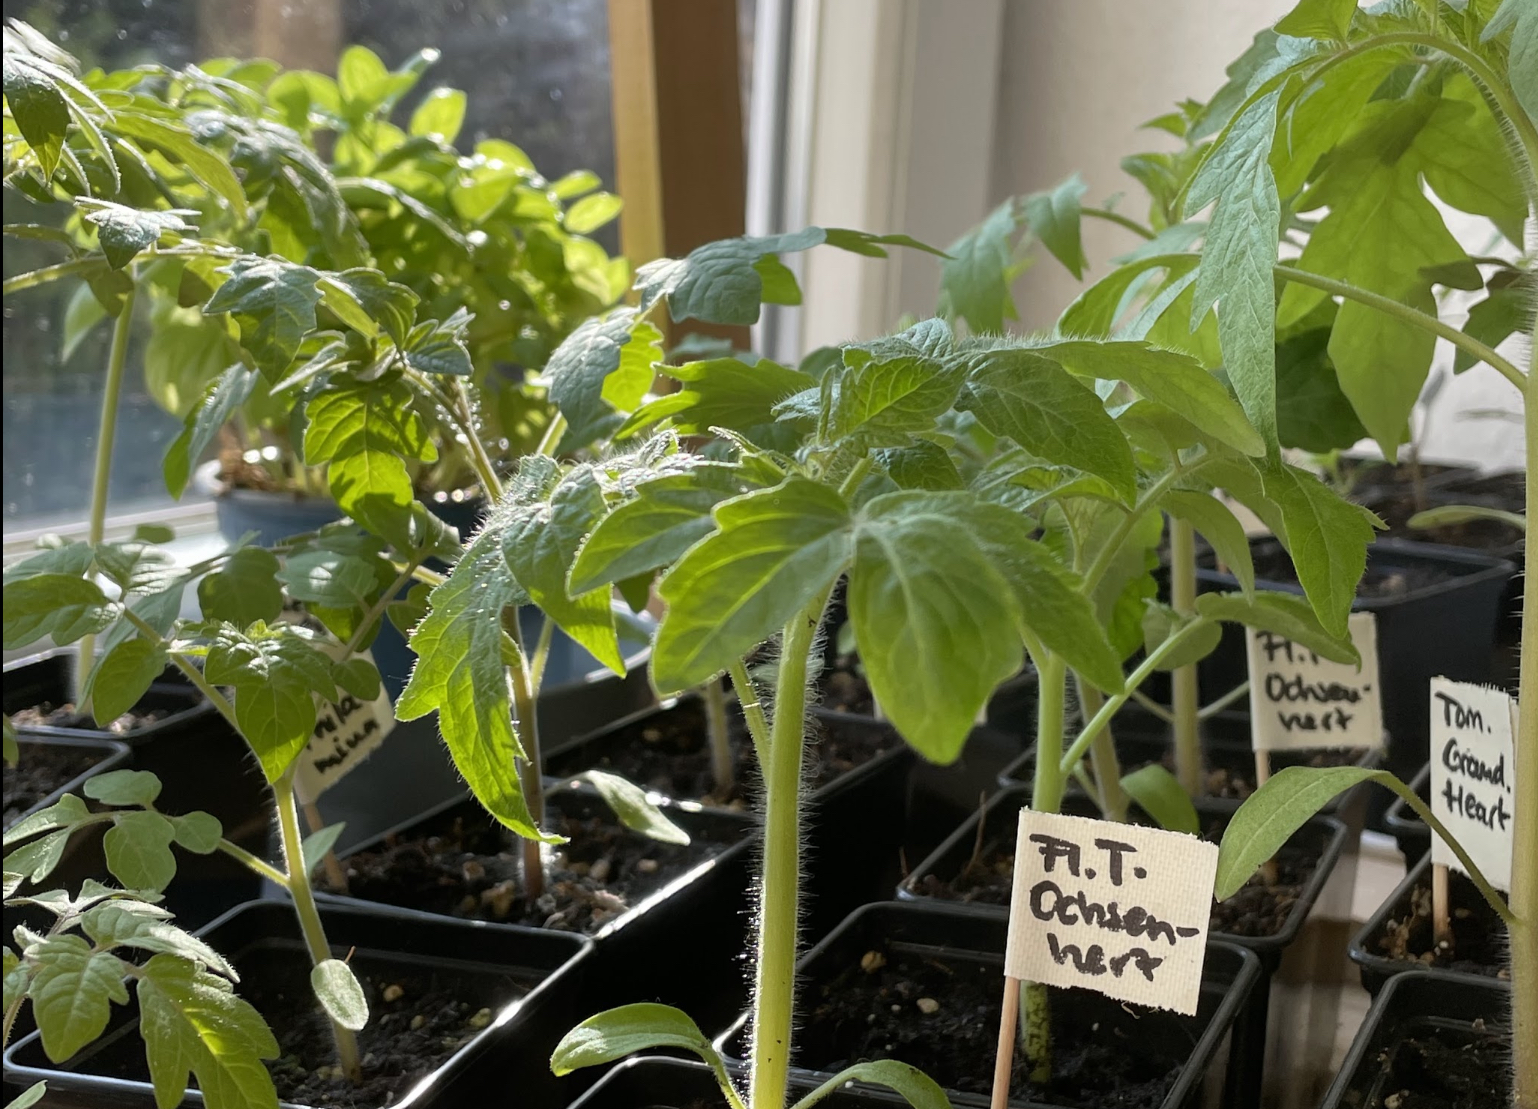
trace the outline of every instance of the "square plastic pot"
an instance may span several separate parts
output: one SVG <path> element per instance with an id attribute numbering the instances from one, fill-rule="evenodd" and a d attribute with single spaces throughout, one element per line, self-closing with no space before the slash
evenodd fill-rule
<path id="1" fill-rule="evenodd" d="M 1384 820 L 1385 830 L 1394 837 L 1407 866 L 1412 869 L 1431 848 L 1431 829 L 1401 797 L 1396 796 L 1387 809 Z M 1428 762 L 1409 782 L 1410 788 L 1424 801 L 1429 801 L 1430 789 L 1430 768 Z"/>

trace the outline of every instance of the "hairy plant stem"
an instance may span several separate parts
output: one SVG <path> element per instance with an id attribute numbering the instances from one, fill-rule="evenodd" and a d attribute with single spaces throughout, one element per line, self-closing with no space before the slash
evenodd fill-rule
<path id="1" fill-rule="evenodd" d="M 1193 663 L 1171 672 L 1174 745 L 1176 776 L 1185 792 L 1193 798 L 1200 795 L 1202 780 L 1202 758 L 1199 736 L 1199 716 L 1200 704 L 1197 666 Z M 1170 522 L 1170 566 L 1172 607 L 1179 616 L 1189 618 L 1195 615 L 1196 585 L 1195 532 L 1191 522 L 1171 517 Z"/>
<path id="2" fill-rule="evenodd" d="M 135 298 L 135 290 L 131 286 L 125 294 L 113 328 L 99 421 L 91 494 L 87 542 L 94 547 L 103 542 L 117 415 L 126 364 L 127 349 L 132 327 Z M 74 677 L 74 700 L 79 712 L 90 713 L 90 704 L 81 696 L 88 675 L 95 663 L 95 634 L 88 634 L 80 640 Z"/>
<path id="3" fill-rule="evenodd" d="M 1031 809 L 1047 813 L 1060 813 L 1066 777 L 1060 763 L 1064 738 L 1066 667 L 1061 657 L 1043 651 L 1035 660 L 1038 671 L 1037 750 Z M 1034 1082 L 1045 1083 L 1051 1079 L 1053 1046 L 1049 992 L 1039 983 L 1023 982 L 1021 996 L 1021 1044 Z"/>
<path id="4" fill-rule="evenodd" d="M 735 768 L 728 725 L 726 701 L 723 679 L 719 676 L 706 683 L 703 692 L 715 795 L 723 798 L 728 797 L 735 785 Z"/>
<path id="5" fill-rule="evenodd" d="M 1108 819 L 1120 822 L 1127 821 L 1129 798 L 1121 783 L 1122 774 L 1111 728 L 1107 727 L 1093 741 L 1090 748 L 1090 761 L 1102 814 Z M 1104 698 L 1101 692 L 1086 682 L 1076 672 L 1074 678 L 1081 709 L 1082 722 L 1087 723 L 1103 706 Z"/>
<path id="6" fill-rule="evenodd" d="M 741 659 L 737 659 L 729 666 L 728 671 L 745 718 L 760 766 L 767 765 L 769 737 L 769 726 L 756 684 L 747 670 L 745 664 Z"/>
<path id="7" fill-rule="evenodd" d="M 502 612 L 503 629 L 516 645 L 518 659 L 507 667 L 513 691 L 514 722 L 523 751 L 523 759 L 517 769 L 528 810 L 535 827 L 542 825 L 545 817 L 545 799 L 543 785 L 543 762 L 537 715 L 537 692 L 532 683 L 528 656 L 525 652 L 517 607 L 509 607 Z M 532 900 L 543 895 L 545 884 L 542 845 L 537 840 L 525 839 L 522 844 L 522 867 L 525 897 Z"/>
<path id="8" fill-rule="evenodd" d="M 289 878 L 289 889 L 310 959 L 317 966 L 332 956 L 304 864 L 297 802 L 294 791 L 292 769 L 281 777 L 273 785 L 278 816 L 279 835 L 285 865 Z M 352 1032 L 333 1022 L 331 1028 L 342 1072 L 354 1083 L 362 1078 L 356 1038 Z"/>
<path id="9" fill-rule="evenodd" d="M 786 624 L 783 631 L 768 758 L 762 769 L 765 786 L 764 826 L 753 1011 L 753 1035 L 749 1106 L 753 1109 L 784 1109 L 791 1049 L 799 912 L 800 860 L 800 798 L 803 757 L 803 733 L 808 660 L 828 597 L 825 591 Z"/>
<path id="10" fill-rule="evenodd" d="M 1532 860 L 1538 859 L 1538 577 L 1529 570 L 1524 581 L 1519 694 L 1519 721 L 1514 755 L 1516 808 L 1513 832 L 1513 860 L 1509 905 L 1515 920 L 1509 925 L 1512 987 L 1513 1109 L 1538 1109 L 1538 868 Z M 1530 387 L 1525 398 L 1526 466 L 1529 476 L 1538 471 L 1538 401 Z M 1527 541 L 1531 549 L 1538 515 L 1538 490 L 1529 479 L 1526 494 Z M 1538 346 L 1538 328 L 1534 329 L 1531 350 Z"/>

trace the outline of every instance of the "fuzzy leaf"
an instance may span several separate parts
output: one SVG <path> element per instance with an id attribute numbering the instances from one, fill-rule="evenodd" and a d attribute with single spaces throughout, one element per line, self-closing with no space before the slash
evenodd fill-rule
<path id="1" fill-rule="evenodd" d="M 1215 620 L 1234 622 L 1283 636 L 1306 647 L 1323 657 L 1346 664 L 1360 664 L 1359 655 L 1349 638 L 1335 636 L 1326 631 L 1306 600 L 1291 594 L 1263 591 L 1248 597 L 1240 594 L 1204 593 L 1197 598 L 1196 607 L 1199 614 Z"/>
<path id="2" fill-rule="evenodd" d="M 304 338 L 317 328 L 316 307 L 322 298 L 317 282 L 321 275 L 316 270 L 279 259 L 242 257 L 219 271 L 229 276 L 203 308 L 206 315 L 230 313 L 240 328 L 242 345 L 250 352 L 258 367 L 273 383 L 282 378 Z"/>
<path id="3" fill-rule="evenodd" d="M 570 425 L 569 435 L 575 443 L 586 443 L 612 432 L 639 404 L 652 383 L 655 364 L 661 360 L 660 333 L 646 321 L 638 321 L 635 309 L 619 307 L 606 316 L 585 319 L 552 353 L 543 373 L 550 381 L 550 396 Z"/>
<path id="4" fill-rule="evenodd" d="M 947 1096 L 939 1084 L 912 1065 L 891 1058 L 859 1063 L 842 1070 L 793 1105 L 791 1109 L 806 1109 L 854 1081 L 885 1087 L 900 1095 L 913 1109 L 952 1109 Z"/>
<path id="5" fill-rule="evenodd" d="M 167 817 L 159 813 L 143 811 L 128 811 L 115 814 L 112 825 L 103 836 L 103 846 L 108 870 L 128 888 L 158 891 L 162 890 L 175 878 L 176 862 L 170 847 L 175 838 L 175 828 Z"/>
<path id="6" fill-rule="evenodd" d="M 346 827 L 345 822 L 338 822 L 327 826 L 305 837 L 302 844 L 302 853 L 306 874 L 312 874 L 331 851 Z"/>
<path id="7" fill-rule="evenodd" d="M 86 635 L 102 631 L 117 618 L 122 606 L 108 600 L 100 587 L 88 579 L 59 573 L 43 573 L 6 584 L 4 588 L 3 645 L 8 650 L 25 647 L 50 636 L 55 644 L 66 645 Z"/>
<path id="8" fill-rule="evenodd" d="M 1251 550 L 1242 526 L 1231 510 L 1214 495 L 1174 489 L 1161 498 L 1158 505 L 1172 516 L 1191 524 L 1213 548 L 1219 560 L 1238 580 L 1247 598 L 1253 594 L 1255 578 Z"/>
<path id="9" fill-rule="evenodd" d="M 199 583 L 197 591 L 200 608 L 205 619 L 227 622 L 241 629 L 259 621 L 275 622 L 283 610 L 283 593 L 276 576 L 280 568 L 278 559 L 267 550 L 255 547 L 243 547 L 232 553 L 219 570 L 204 577 Z"/>
<path id="10" fill-rule="evenodd" d="M 1366 565 L 1366 546 L 1372 541 L 1376 516 L 1345 500 L 1306 471 L 1275 461 L 1261 475 L 1265 495 L 1278 507 L 1284 532 L 1281 536 L 1293 561 L 1301 585 L 1326 631 L 1344 636 L 1357 587 Z"/>
<path id="11" fill-rule="evenodd" d="M 638 486 L 635 497 L 611 510 L 592 530 L 582 544 L 572 565 L 568 587 L 571 593 L 580 594 L 667 566 L 716 527 L 710 511 L 729 492 L 705 485 L 693 474 L 664 476 Z"/>
<path id="12" fill-rule="evenodd" d="M 45 179 L 51 179 L 62 155 L 71 114 L 66 99 L 46 66 L 20 52 L 7 49 L 4 54 L 3 71 L 3 90 L 11 115 L 22 135 L 37 157 Z"/>
<path id="13" fill-rule="evenodd" d="M 161 910 L 146 913 L 144 903 L 125 900 L 107 900 L 89 909 L 81 916 L 80 927 L 98 947 L 105 948 L 124 946 L 147 952 L 171 955 L 210 969 L 232 981 L 238 981 L 238 975 L 228 961 L 200 939 L 165 920 Z"/>
<path id="14" fill-rule="evenodd" d="M 1024 211 L 1031 230 L 1042 243 L 1076 278 L 1081 280 L 1085 263 L 1080 231 L 1081 222 L 1080 203 L 1087 187 L 1080 175 L 1075 173 L 1052 190 L 1034 193 L 1023 199 Z"/>
<path id="15" fill-rule="evenodd" d="M 184 492 L 193 469 L 220 430 L 250 397 L 259 378 L 258 372 L 237 363 L 224 370 L 209 386 L 199 401 L 187 414 L 182 431 L 168 449 L 163 462 L 163 471 L 167 489 L 173 497 L 179 499 Z"/>
<path id="16" fill-rule="evenodd" d="M 380 271 L 365 268 L 353 268 L 340 273 L 326 274 L 319 283 L 323 304 L 354 330 L 367 337 L 375 338 L 381 330 L 399 347 L 403 347 L 412 328 L 419 299 L 415 292 L 403 285 L 388 281 Z"/>
<path id="17" fill-rule="evenodd" d="M 590 770 L 578 776 L 576 780 L 587 782 L 599 793 L 625 827 L 656 841 L 686 846 L 690 841 L 688 833 L 669 820 L 664 810 L 652 801 L 647 791 L 617 775 L 598 770 Z"/>
<path id="18" fill-rule="evenodd" d="M 103 1033 L 110 1016 L 110 1002 L 127 1005 L 129 998 L 123 979 L 126 967 L 111 953 L 95 951 L 79 936 L 64 934 L 50 937 L 28 953 L 34 967 L 28 993 L 45 1052 L 53 1062 L 64 1062 Z"/>
<path id="19" fill-rule="evenodd" d="M 182 217 L 196 217 L 197 213 L 186 209 L 141 210 L 105 201 L 89 201 L 85 198 L 77 198 L 77 204 L 89 206 L 84 218 L 95 226 L 103 254 L 113 269 L 121 270 L 142 251 L 159 243 L 165 234 L 195 233 L 196 228 L 189 225 Z"/>
<path id="20" fill-rule="evenodd" d="M 83 785 L 82 790 L 86 797 L 112 807 L 127 807 L 150 808 L 161 793 L 162 784 L 156 775 L 147 771 L 125 770 L 116 770 L 94 776 Z"/>
<path id="21" fill-rule="evenodd" d="M 689 1051 L 709 1064 L 724 1087 L 728 1085 L 724 1064 L 718 1052 L 690 1017 L 673 1007 L 652 1003 L 637 1003 L 614 1008 L 588 1018 L 565 1035 L 554 1050 L 549 1064 L 553 1074 L 563 1076 L 581 1068 L 606 1064 L 652 1048 L 675 1048 Z"/>
<path id="22" fill-rule="evenodd" d="M 674 428 L 683 435 L 708 433 L 711 427 L 721 427 L 754 438 L 776 422 L 778 405 L 817 385 L 809 375 L 762 358 L 752 367 L 734 358 L 720 358 L 660 368 L 669 376 L 683 383 L 683 388 L 641 406 L 615 434 L 620 438 L 665 418 L 672 418 Z"/>
<path id="23" fill-rule="evenodd" d="M 313 991 L 328 1015 L 341 1027 L 358 1032 L 368 1023 L 369 1008 L 361 986 L 348 964 L 339 959 L 329 958 L 312 967 L 310 978 Z"/>
<path id="24" fill-rule="evenodd" d="M 1010 293 L 1010 282 L 1023 266 L 1016 266 L 1013 260 L 1014 249 L 1012 241 L 1020 221 L 1017 202 L 1011 199 L 999 206 L 977 227 L 948 247 L 949 259 L 942 264 L 940 312 L 947 317 L 964 319 L 974 334 L 1002 333 L 1006 319 L 1017 319 L 1017 312 Z"/>
<path id="25" fill-rule="evenodd" d="M 316 717 L 314 694 L 333 702 L 337 699 L 330 659 L 296 628 L 287 625 L 271 628 L 258 624 L 242 632 L 227 625 L 219 629 L 209 649 L 205 673 L 210 682 L 235 688 L 234 712 L 243 737 L 257 755 L 268 782 L 275 782 L 305 747 L 313 733 Z"/>
<path id="26" fill-rule="evenodd" d="M 104 727 L 131 710 L 164 672 L 169 662 L 169 655 L 163 647 L 141 638 L 131 638 L 112 646 L 91 671 L 83 695 L 89 699 L 93 718 Z"/>

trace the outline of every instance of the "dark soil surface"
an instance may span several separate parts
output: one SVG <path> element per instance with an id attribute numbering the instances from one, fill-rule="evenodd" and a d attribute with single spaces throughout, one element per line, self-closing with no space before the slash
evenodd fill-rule
<path id="1" fill-rule="evenodd" d="M 831 1073 L 863 1060 L 895 1059 L 918 1067 L 946 1089 L 985 1095 L 990 1091 L 1002 1002 L 1002 977 L 997 963 L 960 959 L 932 949 L 907 949 L 897 944 L 864 953 L 830 981 L 808 983 L 802 994 L 803 1019 L 798 1022 L 796 1065 Z M 1096 1012 L 1120 1013 L 1115 1004 L 1075 993 L 1055 992 L 1053 1079 L 1043 1089 L 1028 1080 L 1029 1063 L 1017 1052 L 1011 1087 L 1012 1097 L 1043 1100 L 1056 1105 L 1108 1109 L 1153 1109 L 1161 1104 L 1189 1053 L 1191 1043 L 1175 1020 L 1152 1015 L 1141 1020 L 1095 1020 Z M 1167 1023 L 1174 1036 L 1133 1035 L 1122 1025 Z"/>
<path id="2" fill-rule="evenodd" d="M 12 714 L 12 724 L 19 729 L 43 727 L 104 731 L 117 735 L 124 735 L 166 719 L 180 709 L 171 707 L 149 707 L 128 712 L 103 726 L 90 715 L 77 712 L 73 703 L 64 703 L 56 706 L 46 702 L 36 706 L 27 708 Z"/>
<path id="3" fill-rule="evenodd" d="M 834 711 L 866 716 L 874 714 L 874 701 L 868 682 L 858 669 L 857 656 L 840 654 L 822 676 L 820 683 L 822 694 L 820 702 L 823 707 Z"/>
<path id="4" fill-rule="evenodd" d="M 1366 569 L 1356 592 L 1358 598 L 1391 598 L 1413 593 L 1461 576 L 1456 570 L 1429 563 L 1419 563 L 1409 566 L 1394 566 L 1369 559 Z M 1298 579 L 1290 557 L 1280 546 L 1266 546 L 1255 552 L 1255 572 L 1258 580 L 1277 583 L 1296 583 Z"/>
<path id="5" fill-rule="evenodd" d="M 1381 1088 L 1384 1095 L 1362 1109 L 1502 1109 L 1510 1106 L 1510 1047 L 1506 1037 L 1485 1028 L 1481 1020 L 1471 1028 L 1439 1028 L 1402 1040 L 1378 1059 L 1384 1078 Z"/>
<path id="6" fill-rule="evenodd" d="M 520 862 L 523 842 L 476 808 L 467 805 L 445 816 L 437 825 L 378 850 L 357 852 L 343 860 L 351 896 L 429 912 L 591 934 L 703 861 L 721 853 L 741 837 L 712 839 L 696 833 L 688 846 L 661 843 L 625 829 L 596 801 L 592 815 L 572 816 L 553 808 L 548 815 L 547 830 L 570 838 L 568 843 L 548 849 L 547 886 L 541 897 L 531 900 L 523 892 Z"/>
<path id="7" fill-rule="evenodd" d="M 1207 769 L 1204 785 L 1204 797 L 1239 800 L 1247 799 L 1256 789 L 1253 756 L 1243 755 L 1230 760 L 1222 753 L 1209 750 L 1205 753 Z M 1272 752 L 1271 759 L 1273 772 L 1289 766 L 1330 767 L 1355 765 L 1366 755 L 1366 749 L 1312 749 Z M 1175 755 L 1171 752 L 1163 756 L 1163 764 L 1173 772 L 1175 768 Z M 1123 767 L 1124 771 L 1138 769 L 1137 765 Z M 1213 765 L 1227 761 L 1229 765 Z"/>
<path id="8" fill-rule="evenodd" d="M 1372 507 L 1389 525 L 1386 537 L 1492 551 L 1505 549 L 1524 537 L 1520 528 L 1496 520 L 1480 519 L 1430 528 L 1411 528 L 1408 522 L 1418 511 L 1413 496 L 1408 494 L 1386 501 L 1374 503 Z M 1437 505 L 1457 503 L 1458 497 L 1438 497 Z M 1488 498 L 1469 498 L 1470 502 L 1485 502 Z"/>
<path id="9" fill-rule="evenodd" d="M 8 828 L 19 819 L 22 813 L 102 760 L 106 756 L 100 751 L 23 742 L 18 766 L 5 768 L 3 792 L 3 827 Z"/>
<path id="10" fill-rule="evenodd" d="M 547 773 L 553 777 L 571 776 L 589 769 L 605 769 L 668 797 L 739 810 L 747 809 L 759 776 L 753 747 L 740 716 L 733 708 L 730 735 L 737 772 L 735 785 L 727 791 L 718 790 L 710 760 L 703 706 L 697 701 L 685 701 L 671 709 L 547 759 Z M 813 720 L 810 725 L 817 738 L 807 744 L 808 785 L 816 790 L 902 742 L 890 728 Z"/>
<path id="11" fill-rule="evenodd" d="M 1294 905 L 1318 866 L 1320 852 L 1316 849 L 1287 845 L 1276 855 L 1276 873 L 1273 877 L 1259 872 L 1229 900 L 1212 905 L 1209 924 L 1210 931 L 1251 938 L 1271 936 L 1281 932 Z M 967 863 L 959 875 L 949 878 L 931 873 L 918 877 L 912 888 L 918 895 L 943 900 L 1002 906 L 1009 905 L 1012 887 L 1015 839 L 1013 835 L 985 840 L 981 851 Z M 1215 841 L 1221 838 L 1221 827 L 1205 828 L 1203 838 Z"/>
<path id="12" fill-rule="evenodd" d="M 1503 923 L 1467 878 L 1455 872 L 1449 872 L 1450 922 L 1453 934 L 1451 944 L 1438 944 L 1434 938 L 1431 880 L 1429 868 L 1413 889 L 1408 904 L 1397 904 L 1384 929 L 1366 939 L 1367 951 L 1387 958 L 1508 980 L 1510 971 L 1506 968 L 1506 933 Z"/>

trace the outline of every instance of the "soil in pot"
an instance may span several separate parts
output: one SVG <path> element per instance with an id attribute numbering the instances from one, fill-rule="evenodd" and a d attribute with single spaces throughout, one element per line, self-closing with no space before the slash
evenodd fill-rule
<path id="1" fill-rule="evenodd" d="M 15 767 L 6 767 L 3 776 L 3 827 L 9 828 L 30 808 L 104 759 L 104 752 L 93 749 L 27 743 L 23 740 L 21 744 L 21 755 Z"/>
<path id="2" fill-rule="evenodd" d="M 1246 751 L 1216 751 L 1209 749 L 1204 753 L 1205 773 L 1203 797 L 1243 801 L 1256 790 L 1253 753 Z M 1332 767 L 1357 765 L 1367 755 L 1366 748 L 1345 749 L 1307 749 L 1271 752 L 1272 772 L 1289 766 Z M 1162 756 L 1162 764 L 1172 773 L 1175 769 L 1175 754 L 1171 751 Z M 1125 773 L 1137 769 L 1144 763 L 1133 763 L 1122 768 Z"/>
<path id="3" fill-rule="evenodd" d="M 1503 552 L 1522 539 L 1522 531 L 1513 525 L 1490 519 L 1476 519 L 1429 528 L 1411 528 L 1408 522 L 1418 511 L 1413 495 L 1404 494 L 1373 503 L 1372 508 L 1388 523 L 1387 537 L 1412 541 L 1470 548 L 1492 552 Z M 1460 498 L 1440 493 L 1430 507 L 1460 503 Z M 1490 503 L 1489 498 L 1467 498 L 1464 503 Z"/>
<path id="4" fill-rule="evenodd" d="M 1231 898 L 1212 907 L 1209 926 L 1212 932 L 1258 939 L 1280 933 L 1294 905 L 1318 867 L 1320 850 L 1288 843 L 1277 854 L 1274 880 L 1259 872 Z M 1015 841 L 1012 836 L 985 839 L 958 876 L 949 878 L 931 873 L 923 875 L 912 885 L 915 895 L 946 901 L 1001 906 L 1009 905 L 1012 889 Z M 1225 816 L 1203 816 L 1203 838 L 1217 843 L 1226 824 Z"/>
<path id="5" fill-rule="evenodd" d="M 623 828 L 604 805 L 597 802 L 579 816 L 552 805 L 546 816 L 548 831 L 567 837 L 569 842 L 549 849 L 546 891 L 532 901 L 523 893 L 520 862 L 523 842 L 476 807 L 460 806 L 409 836 L 392 837 L 381 847 L 357 852 L 344 859 L 350 896 L 433 913 L 591 934 L 704 861 L 722 853 L 741 837 L 695 830 L 688 846 L 662 843 Z"/>
<path id="6" fill-rule="evenodd" d="M 159 722 L 182 710 L 185 706 L 146 706 L 132 710 L 102 726 L 89 714 L 78 712 L 73 703 L 67 702 L 55 705 L 46 701 L 11 714 L 12 724 L 20 730 L 44 727 L 74 729 L 108 733 L 119 736 L 126 735 Z"/>
<path id="7" fill-rule="evenodd" d="M 896 1059 L 919 1068 L 946 1089 L 985 1095 L 990 1091 L 1002 1001 L 1002 982 L 996 962 L 961 956 L 940 956 L 932 949 L 913 951 L 895 942 L 865 952 L 827 982 L 804 990 L 796 1065 L 831 1073 L 861 1060 Z M 1155 1020 L 1116 1019 L 1117 1004 L 1078 992 L 1054 991 L 1054 1052 L 1052 1081 L 1040 1087 L 1029 1080 L 1029 1063 L 1017 1052 L 1011 1085 L 1011 1097 L 1102 1109 L 1157 1109 L 1189 1056 L 1191 1044 L 1173 1020 L 1167 1037 L 1148 1032 Z"/>
<path id="8" fill-rule="evenodd" d="M 704 709 L 699 700 L 686 700 L 664 712 L 652 713 L 626 726 L 615 729 L 594 741 L 551 755 L 546 762 L 547 775 L 558 778 L 597 768 L 611 771 L 636 784 L 675 799 L 698 801 L 708 806 L 746 811 L 757 792 L 758 771 L 755 753 L 739 713 L 732 712 L 730 737 L 738 772 L 737 784 L 724 796 L 717 791 L 711 764 Z M 807 784 L 814 791 L 898 745 L 902 742 L 891 729 L 849 726 L 822 718 L 813 723 L 815 737 L 807 745 Z"/>
<path id="9" fill-rule="evenodd" d="M 1378 1057 L 1383 1077 L 1378 1086 L 1384 1095 L 1361 1109 L 1499 1109 L 1510 1104 L 1510 1045 L 1507 1037 L 1485 1027 L 1482 1019 L 1469 1028 L 1424 1026 L 1422 1031 L 1407 1037 Z"/>
<path id="10" fill-rule="evenodd" d="M 1386 927 L 1367 939 L 1368 952 L 1387 958 L 1437 968 L 1504 979 L 1510 978 L 1506 963 L 1507 938 L 1504 924 L 1468 879 L 1454 871 L 1449 873 L 1449 895 L 1452 942 L 1439 945 L 1434 937 L 1431 880 L 1431 872 L 1428 866 L 1411 892 L 1409 903 L 1389 917 Z"/>

